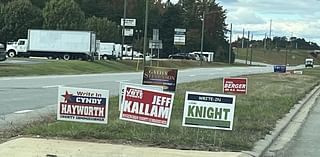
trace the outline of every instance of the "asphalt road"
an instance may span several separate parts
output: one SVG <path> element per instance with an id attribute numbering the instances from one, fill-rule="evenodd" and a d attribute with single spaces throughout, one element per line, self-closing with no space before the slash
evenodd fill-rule
<path id="1" fill-rule="evenodd" d="M 320 140 L 320 136 L 319 132 L 320 128 L 319 122 L 320 116 L 320 99 L 318 99 L 314 108 L 310 111 L 308 116 L 306 120 L 299 131 L 297 135 L 293 140 L 290 145 L 288 149 L 285 153 L 285 157 L 315 157 L 319 156 L 320 152 L 320 144 L 319 146 Z"/>
<path id="2" fill-rule="evenodd" d="M 124 81 L 134 83 L 142 83 L 142 72 L 134 72 L 132 73 L 124 73 L 102 74 L 79 75 L 47 76 L 25 77 L 8 77 L 0 78 L 0 93 L 1 97 L 0 102 L 0 116 L 11 114 L 17 112 L 26 112 L 42 108 L 50 105 L 54 105 L 57 101 L 58 85 L 85 88 L 105 89 L 110 90 L 110 95 L 118 95 L 119 82 Z M 182 70 L 178 71 L 178 83 L 188 82 L 198 80 L 206 80 L 215 78 L 219 78 L 227 76 L 238 76 L 240 75 L 273 72 L 273 66 L 267 66 L 265 67 L 236 67 L 214 68 L 202 68 Z"/>

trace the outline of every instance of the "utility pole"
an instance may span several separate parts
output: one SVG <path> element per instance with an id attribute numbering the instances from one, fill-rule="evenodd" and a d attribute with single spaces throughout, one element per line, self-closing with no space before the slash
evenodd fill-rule
<path id="1" fill-rule="evenodd" d="M 270 25 L 269 32 L 270 44 L 269 45 L 271 50 L 271 42 L 272 38 L 271 40 L 272 30 L 272 19 L 270 19 Z"/>
<path id="2" fill-rule="evenodd" d="M 267 33 L 265 33 L 264 44 L 264 48 L 266 51 L 267 43 Z"/>
<path id="3" fill-rule="evenodd" d="M 205 15 L 205 11 L 203 11 L 202 19 L 202 23 L 201 36 L 201 45 L 200 49 L 201 53 L 200 58 L 200 65 L 201 67 L 203 60 L 202 62 L 203 58 L 203 48 L 204 34 L 204 27 Z"/>
<path id="4" fill-rule="evenodd" d="M 231 22 L 230 29 L 230 37 L 229 50 L 229 64 L 231 64 L 231 58 L 232 44 L 232 24 Z"/>
<path id="5" fill-rule="evenodd" d="M 285 66 L 287 66 L 287 59 L 288 53 L 288 49 L 286 49 L 285 58 Z"/>
<path id="6" fill-rule="evenodd" d="M 126 16 L 127 0 L 124 0 L 124 5 L 123 16 L 122 31 L 122 40 L 121 51 L 121 55 L 120 59 L 122 60 L 123 56 L 123 52 L 125 37 L 125 30 Z"/>
<path id="7" fill-rule="evenodd" d="M 145 67 L 146 63 L 146 51 L 147 47 L 146 49 L 147 45 L 147 36 L 148 20 L 148 4 L 149 0 L 144 0 L 146 1 L 145 20 L 144 33 L 144 37 L 143 52 L 143 68 Z"/>
<path id="8" fill-rule="evenodd" d="M 254 45 L 250 44 L 251 49 L 250 56 L 250 65 L 252 65 L 252 58 L 253 50 L 253 46 Z M 253 32 L 251 35 L 251 41 L 253 41 Z"/>
<path id="9" fill-rule="evenodd" d="M 250 40 L 249 42 L 250 38 L 250 31 L 248 31 L 248 38 L 247 45 L 246 58 L 246 66 L 247 64 L 248 58 L 249 48 L 249 44 Z"/>
<path id="10" fill-rule="evenodd" d="M 243 27 L 243 31 L 242 42 L 242 46 L 241 46 L 243 50 L 244 46 L 244 37 L 245 31 Z"/>
<path id="11" fill-rule="evenodd" d="M 269 36 L 270 40 L 271 39 L 272 31 L 272 20 L 271 18 L 270 23 Z"/>
<path id="12" fill-rule="evenodd" d="M 291 52 L 293 48 L 293 39 L 292 41 L 293 37 L 293 32 L 291 32 L 291 36 L 289 40 L 290 40 L 290 51 L 288 52 Z"/>

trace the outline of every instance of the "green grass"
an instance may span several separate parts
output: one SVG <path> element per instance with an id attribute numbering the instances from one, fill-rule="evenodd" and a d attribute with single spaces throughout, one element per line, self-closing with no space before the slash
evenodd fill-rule
<path id="1" fill-rule="evenodd" d="M 0 66 L 1 72 L 0 71 L 0 76 L 17 76 L 36 75 L 65 74 L 75 74 L 94 73 L 109 72 L 113 72 L 130 71 L 134 70 L 134 67 L 129 66 L 125 64 L 122 64 L 118 62 L 107 61 L 105 62 L 95 62 L 75 61 L 51 61 L 47 62 L 34 64 L 4 64 L 6 65 L 1 64 Z"/>
<path id="2" fill-rule="evenodd" d="M 120 61 L 96 61 L 92 62 L 82 61 L 58 61 L 52 60 L 54 61 L 42 61 L 36 64 L 0 64 L 0 77 L 7 76 L 21 76 L 44 75 L 50 75 L 73 74 L 83 74 L 98 73 L 121 72 L 127 72 L 131 71 L 142 70 L 143 65 L 140 60 L 137 68 L 137 61 L 126 60 Z M 158 63 L 157 61 L 153 61 L 153 66 L 158 66 L 183 69 L 186 68 L 191 68 L 200 67 L 200 66 L 199 61 L 181 60 L 171 60 L 167 61 L 161 61 Z M 208 63 L 204 62 L 204 63 L 201 67 L 215 67 L 230 66 L 224 63 L 215 63 L 217 62 Z M 232 66 L 242 66 L 239 64 L 235 64 Z M 149 61 L 146 65 L 150 65 Z"/>
<path id="3" fill-rule="evenodd" d="M 280 50 L 279 52 L 275 50 L 266 50 L 259 48 L 253 48 L 252 59 L 255 62 L 260 62 L 272 64 L 285 64 L 285 62 L 286 50 Z M 310 57 L 312 57 L 307 50 L 292 50 L 290 53 L 288 50 L 287 55 L 287 64 L 294 65 L 300 64 L 304 64 L 305 58 Z M 236 58 L 244 60 L 246 60 L 247 53 L 247 49 L 245 48 L 243 49 L 239 48 L 236 52 Z M 316 63 L 318 64 L 320 63 L 320 59 L 315 59 Z M 248 62 L 250 59 L 250 48 L 249 50 L 248 57 Z"/>
<path id="4" fill-rule="evenodd" d="M 272 73 L 246 76 L 249 81 L 248 95 L 237 95 L 234 123 L 234 127 L 232 131 L 226 131 L 192 128 L 182 127 L 182 120 L 185 91 L 193 91 L 213 93 L 221 93 L 222 89 L 222 79 L 218 79 L 203 81 L 179 84 L 175 94 L 174 105 L 170 124 L 170 128 L 163 128 L 123 121 L 119 120 L 118 101 L 118 97 L 111 98 L 109 104 L 109 121 L 107 125 L 87 124 L 70 122 L 56 121 L 54 115 L 44 121 L 32 124 L 23 131 L 25 135 L 39 135 L 47 137 L 57 137 L 90 140 L 88 139 L 105 140 L 117 143 L 129 143 L 171 148 L 180 149 L 191 149 L 215 151 L 230 151 L 251 150 L 255 142 L 265 137 L 276 126 L 276 121 L 282 118 L 292 107 L 301 98 L 316 85 L 320 83 L 319 76 L 320 78 L 319 68 L 305 70 L 303 75 L 295 75 Z"/>

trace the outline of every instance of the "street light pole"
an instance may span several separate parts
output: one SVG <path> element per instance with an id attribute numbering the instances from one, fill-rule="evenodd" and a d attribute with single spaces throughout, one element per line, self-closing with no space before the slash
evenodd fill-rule
<path id="1" fill-rule="evenodd" d="M 201 36 L 201 45 L 200 52 L 201 50 L 200 63 L 200 67 L 202 65 L 203 55 L 203 48 L 204 34 L 204 26 L 205 16 L 205 12 L 203 11 L 202 19 L 202 23 Z"/>
<path id="2" fill-rule="evenodd" d="M 145 67 L 146 63 L 146 53 L 147 39 L 147 35 L 148 19 L 148 1 L 150 0 L 144 0 L 146 1 L 145 20 L 144 33 L 144 37 L 143 52 L 143 68 Z"/>
<path id="3" fill-rule="evenodd" d="M 124 5 L 123 16 L 122 31 L 122 42 L 121 51 L 121 55 L 120 59 L 122 60 L 123 54 L 124 43 L 125 37 L 125 32 L 124 34 L 125 30 L 126 16 L 127 1 L 128 0 L 124 0 Z"/>

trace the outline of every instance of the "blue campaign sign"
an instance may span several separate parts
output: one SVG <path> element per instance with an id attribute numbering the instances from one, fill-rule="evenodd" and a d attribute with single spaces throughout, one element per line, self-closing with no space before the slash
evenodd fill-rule
<path id="1" fill-rule="evenodd" d="M 177 76 L 178 70 L 176 69 L 160 67 L 150 67 L 146 66 L 144 69 L 143 77 L 143 81 L 142 84 L 147 85 L 151 85 L 162 86 L 164 91 L 169 91 L 174 92 L 176 89 Z"/>
<path id="2" fill-rule="evenodd" d="M 284 65 L 275 65 L 274 68 L 274 72 L 283 73 L 287 72 L 286 71 L 286 66 Z"/>

